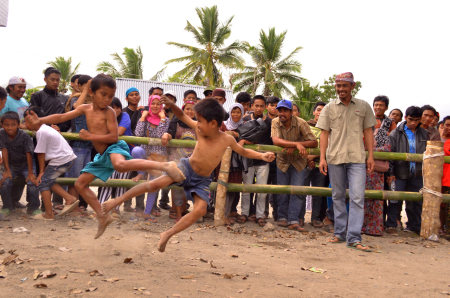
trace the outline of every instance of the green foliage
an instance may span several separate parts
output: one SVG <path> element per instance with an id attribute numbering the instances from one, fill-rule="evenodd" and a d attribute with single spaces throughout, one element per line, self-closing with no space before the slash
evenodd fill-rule
<path id="1" fill-rule="evenodd" d="M 329 102 L 330 100 L 337 99 L 337 96 L 335 86 L 335 80 L 337 75 L 336 74 L 331 77 L 328 78 L 328 80 L 324 80 L 324 84 L 319 87 L 322 89 L 322 94 L 321 99 L 322 101 Z M 356 81 L 355 84 L 355 88 L 352 92 L 352 96 L 356 96 L 356 95 L 359 91 L 361 89 L 362 85 L 360 81 Z"/>
<path id="2" fill-rule="evenodd" d="M 72 69 L 72 59 L 70 56 L 67 60 L 63 57 L 57 57 L 56 56 L 55 61 L 49 61 L 47 64 L 57 69 L 61 72 L 61 78 L 58 90 L 60 93 L 65 94 L 68 90 L 72 76 L 76 74 L 80 65 L 80 63 L 77 64 L 73 70 Z"/>
<path id="3" fill-rule="evenodd" d="M 140 46 L 136 50 L 129 48 L 125 47 L 123 53 L 122 53 L 125 57 L 125 62 L 118 53 L 111 54 L 114 61 L 118 64 L 118 68 L 110 62 L 104 61 L 100 62 L 97 66 L 97 71 L 105 73 L 112 76 L 114 79 L 119 78 L 143 79 L 143 69 L 142 64 L 143 60 L 143 56 Z"/>
<path id="4" fill-rule="evenodd" d="M 322 92 L 320 89 L 318 84 L 315 86 L 311 86 L 309 81 L 305 81 L 299 84 L 295 88 L 295 92 L 292 97 L 293 102 L 299 105 L 300 117 L 306 120 L 313 118 L 312 111 L 313 113 L 313 108 L 316 102 L 320 101 L 322 96 Z"/>
<path id="5" fill-rule="evenodd" d="M 261 29 L 260 35 L 259 44 L 255 46 L 251 46 L 248 42 L 244 43 L 248 54 L 250 55 L 255 66 L 246 66 L 242 72 L 233 75 L 233 82 L 237 82 L 234 88 L 234 92 L 246 91 L 254 95 L 260 86 L 264 96 L 274 95 L 280 97 L 284 94 L 293 95 L 287 85 L 299 85 L 304 79 L 300 77 L 301 69 L 301 63 L 293 57 L 303 48 L 297 47 L 287 56 L 283 58 L 281 52 L 287 32 L 286 30 L 280 34 L 275 34 L 275 28 L 270 28 L 268 34 Z"/>
<path id="6" fill-rule="evenodd" d="M 35 88 L 27 89 L 23 97 L 28 103 L 29 101 L 30 103 L 31 97 L 32 94 L 37 92 L 41 90 L 41 88 L 37 87 Z"/>
<path id="7" fill-rule="evenodd" d="M 199 47 L 196 47 L 174 42 L 167 42 L 172 45 L 184 50 L 189 53 L 188 55 L 166 61 L 165 64 L 184 62 L 186 63 L 184 68 L 174 74 L 169 80 L 179 80 L 182 82 L 193 82 L 197 85 L 202 85 L 207 86 L 212 85 L 220 87 L 223 86 L 224 82 L 219 66 L 242 70 L 244 61 L 242 57 L 238 54 L 246 49 L 238 40 L 225 47 L 225 41 L 230 37 L 232 17 L 227 20 L 223 23 L 219 23 L 219 13 L 216 5 L 211 7 L 197 8 L 195 9 L 200 20 L 201 26 L 195 27 L 188 20 L 185 30 L 193 35 Z"/>

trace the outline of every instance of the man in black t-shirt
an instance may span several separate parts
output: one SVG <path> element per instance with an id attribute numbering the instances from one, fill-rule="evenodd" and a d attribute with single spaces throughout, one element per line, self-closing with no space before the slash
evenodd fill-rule
<path id="1" fill-rule="evenodd" d="M 266 124 L 267 128 L 260 140 L 257 144 L 272 145 L 271 133 L 272 119 L 263 113 L 266 108 L 266 101 L 265 97 L 261 95 L 258 95 L 253 98 L 251 102 L 253 110 L 253 114 L 248 115 L 243 118 L 244 121 L 256 120 L 262 118 Z M 253 166 L 249 167 L 247 173 L 243 172 L 243 184 L 252 184 L 256 173 L 256 184 L 267 184 L 269 173 L 269 163 L 261 160 L 253 160 Z M 257 222 L 260 226 L 264 226 L 266 222 L 264 219 L 264 215 L 266 204 L 266 198 L 267 194 L 257 194 L 256 205 L 256 218 Z M 241 211 L 241 215 L 239 218 L 238 222 L 245 222 L 248 218 L 250 211 L 250 193 L 242 193 Z M 245 144 L 253 144 L 246 140 L 240 140 L 239 143 L 242 147 Z"/>

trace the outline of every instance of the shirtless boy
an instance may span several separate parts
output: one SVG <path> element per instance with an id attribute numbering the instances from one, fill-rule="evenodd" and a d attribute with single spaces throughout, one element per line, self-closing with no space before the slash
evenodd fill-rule
<path id="1" fill-rule="evenodd" d="M 225 151 L 229 146 L 237 153 L 247 158 L 254 159 L 261 159 L 265 161 L 270 162 L 274 160 L 275 156 L 273 152 L 261 153 L 251 150 L 245 149 L 236 143 L 235 138 L 220 131 L 219 130 L 223 120 L 225 113 L 220 103 L 216 100 L 212 98 L 204 99 L 194 105 L 194 109 L 197 121 L 193 120 L 189 117 L 169 99 L 163 97 L 160 102 L 171 108 L 177 118 L 195 130 L 197 135 L 197 143 L 191 158 L 182 158 L 178 166 L 186 177 L 184 181 L 174 184 L 184 188 L 186 197 L 194 202 L 194 206 L 193 211 L 181 218 L 172 228 L 165 232 L 161 233 L 160 238 L 157 248 L 160 252 L 164 252 L 168 240 L 174 235 L 184 230 L 193 224 L 206 213 L 210 200 L 210 195 L 209 186 L 211 182 L 211 174 L 220 162 Z M 130 199 L 146 192 L 154 192 L 162 188 L 175 183 L 174 179 L 169 176 L 165 175 L 152 181 L 138 185 L 129 190 L 122 196 L 108 201 L 102 204 L 103 213 L 107 215 L 110 210 Z"/>
<path id="2" fill-rule="evenodd" d="M 79 133 L 80 139 L 90 141 L 98 153 L 95 157 L 93 162 L 88 163 L 75 183 L 75 187 L 78 192 L 93 209 L 96 213 L 99 221 L 98 229 L 95 239 L 101 236 L 107 227 L 114 219 L 108 214 L 102 212 L 101 207 L 94 192 L 89 187 L 89 183 L 98 178 L 105 182 L 115 170 L 122 173 L 134 170 L 135 171 L 159 170 L 168 173 L 173 181 L 181 181 L 185 178 L 174 162 L 161 163 L 145 160 L 132 160 L 129 151 L 128 145 L 123 141 L 118 141 L 118 126 L 115 112 L 110 106 L 116 90 L 116 83 L 112 77 L 104 74 L 100 74 L 95 77 L 83 91 L 80 98 L 84 97 L 89 93 L 93 100 L 93 104 L 84 104 L 79 106 L 74 110 L 64 114 L 56 114 L 40 118 L 32 111 L 27 117 L 32 117 L 28 121 L 44 124 L 56 124 L 64 122 L 85 114 L 87 123 L 88 131 L 82 129 Z"/>

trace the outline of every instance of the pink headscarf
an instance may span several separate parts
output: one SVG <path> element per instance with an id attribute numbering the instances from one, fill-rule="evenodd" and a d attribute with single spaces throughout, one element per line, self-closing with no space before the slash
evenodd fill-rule
<path id="1" fill-rule="evenodd" d="M 149 113 L 146 118 L 146 120 L 150 123 L 154 125 L 159 125 L 161 119 L 159 115 L 158 115 L 162 110 L 162 106 L 161 104 L 160 109 L 157 114 L 154 114 L 151 109 L 151 105 L 154 99 L 156 99 L 160 100 L 161 97 L 157 95 L 151 95 L 148 100 L 149 112 Z"/>

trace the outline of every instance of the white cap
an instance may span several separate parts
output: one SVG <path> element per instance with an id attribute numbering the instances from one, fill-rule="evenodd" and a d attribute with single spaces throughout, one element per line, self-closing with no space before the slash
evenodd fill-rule
<path id="1" fill-rule="evenodd" d="M 169 90 L 165 92 L 165 95 L 171 95 L 176 98 L 176 96 L 175 91 L 171 90 Z"/>
<path id="2" fill-rule="evenodd" d="M 8 85 L 24 84 L 25 85 L 27 84 L 24 78 L 16 76 L 15 76 L 11 78 L 10 79 Z"/>

